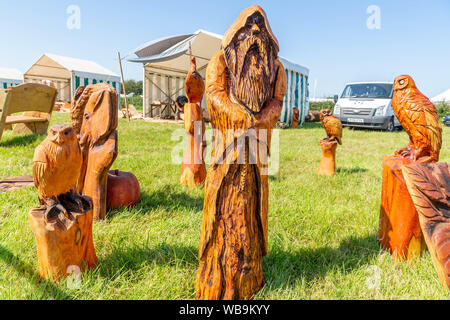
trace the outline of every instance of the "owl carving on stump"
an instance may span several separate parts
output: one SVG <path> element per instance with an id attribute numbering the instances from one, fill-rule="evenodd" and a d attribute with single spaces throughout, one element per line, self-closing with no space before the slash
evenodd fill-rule
<path id="1" fill-rule="evenodd" d="M 320 119 L 323 126 L 327 134 L 327 138 L 325 139 L 332 141 L 332 140 L 336 140 L 341 146 L 342 144 L 342 137 L 343 129 L 341 121 L 339 119 L 332 115 L 331 111 L 328 109 L 324 109 L 320 111 Z"/>
<path id="2" fill-rule="evenodd" d="M 39 202 L 47 207 L 44 216 L 46 222 L 51 214 L 58 214 L 61 212 L 68 218 L 68 210 L 61 203 L 60 198 L 62 195 L 65 199 L 69 198 L 75 201 L 82 209 L 85 205 L 82 202 L 84 199 L 74 194 L 81 169 L 82 161 L 82 155 L 75 131 L 72 127 L 64 125 L 58 125 L 51 128 L 47 137 L 35 150 L 33 161 L 33 176 L 34 184 L 38 190 Z M 71 195 L 68 198 L 67 194 Z"/>
<path id="3" fill-rule="evenodd" d="M 421 162 L 437 162 L 439 159 L 439 155 L 442 143 L 442 129 L 436 109 L 429 99 L 418 90 L 413 79 L 407 75 L 402 75 L 394 79 L 392 107 L 399 121 L 411 139 L 409 145 L 405 148 L 400 149 L 395 152 L 395 155 Z"/>

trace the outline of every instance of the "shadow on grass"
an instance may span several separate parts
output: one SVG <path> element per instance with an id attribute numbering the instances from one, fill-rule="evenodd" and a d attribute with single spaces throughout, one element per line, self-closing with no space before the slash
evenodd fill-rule
<path id="1" fill-rule="evenodd" d="M 180 186 L 169 185 L 165 185 L 162 189 L 157 191 L 150 194 L 146 192 L 141 192 L 140 202 L 137 204 L 136 209 L 141 209 L 147 211 L 157 208 L 162 208 L 166 210 L 172 211 L 176 211 L 182 208 L 187 209 L 191 209 L 197 211 L 202 211 L 203 207 L 203 197 L 194 197 L 189 194 L 187 189 L 180 191 Z"/>
<path id="2" fill-rule="evenodd" d="M 36 287 L 37 291 L 41 292 L 44 299 L 51 297 L 54 299 L 73 299 L 70 294 L 63 291 L 57 284 L 47 280 L 41 279 L 38 273 L 34 269 L 34 268 L 20 260 L 19 258 L 7 249 L 0 245 L 0 259 L 4 261 L 7 264 L 11 265 L 16 271 L 16 272 L 25 277 Z"/>
<path id="3" fill-rule="evenodd" d="M 183 265 L 181 266 L 191 265 L 196 268 L 198 264 L 198 248 L 191 246 L 171 245 L 164 243 L 160 243 L 155 248 L 151 248 L 143 246 L 137 246 L 125 248 L 115 248 L 112 253 L 99 261 L 99 267 L 98 271 L 101 276 L 111 281 L 122 275 L 130 273 L 134 273 L 143 268 L 155 264 L 162 266 L 168 266 Z"/>
<path id="4" fill-rule="evenodd" d="M 337 168 L 336 171 L 338 173 L 348 174 L 359 173 L 363 173 L 368 171 L 367 169 L 358 167 L 353 167 L 355 168 Z"/>
<path id="5" fill-rule="evenodd" d="M 0 147 L 8 147 L 25 146 L 33 143 L 41 136 L 36 134 L 29 134 L 31 135 L 15 136 L 7 140 L 0 142 Z"/>
<path id="6" fill-rule="evenodd" d="M 326 247 L 314 249 L 305 248 L 294 252 L 287 252 L 275 249 L 270 250 L 268 255 L 263 261 L 266 285 L 271 288 L 283 288 L 295 285 L 296 282 L 304 280 L 307 286 L 316 280 L 325 277 L 327 273 L 336 270 L 340 270 L 345 273 L 369 263 L 374 254 L 378 252 L 379 248 L 376 241 L 377 238 L 375 234 L 370 235 L 362 238 L 352 236 L 347 239 L 343 240 L 338 248 L 334 248 Z"/>

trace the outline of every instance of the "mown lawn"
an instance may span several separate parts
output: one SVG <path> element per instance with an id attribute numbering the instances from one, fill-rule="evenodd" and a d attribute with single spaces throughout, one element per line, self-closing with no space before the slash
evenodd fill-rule
<path id="1" fill-rule="evenodd" d="M 337 162 L 338 172 L 334 178 L 319 177 L 315 174 L 320 158 L 319 139 L 323 138 L 325 131 L 317 124 L 309 124 L 304 128 L 280 130 L 280 171 L 270 178 L 269 241 L 269 255 L 263 260 L 266 284 L 256 299 L 449 299 L 450 295 L 442 289 L 428 252 L 413 263 L 395 263 L 391 256 L 379 249 L 376 241 L 381 191 L 381 158 L 408 143 L 405 132 L 392 133 L 345 129 L 343 146 L 338 148 Z M 0 299 L 195 299 L 194 282 L 198 263 L 197 256 L 203 200 L 203 190 L 188 191 L 179 185 L 180 166 L 171 162 L 172 149 L 181 142 L 171 139 L 176 128 L 183 134 L 182 125 L 148 123 L 141 121 L 128 122 L 121 119 L 119 126 L 119 156 L 112 167 L 135 173 L 141 184 L 141 203 L 133 209 L 109 212 L 107 221 L 94 223 L 94 239 L 100 265 L 95 269 L 83 275 L 80 289 L 70 289 L 65 281 L 56 284 L 40 281 L 37 275 L 37 261 L 34 237 L 29 227 L 27 214 L 30 209 L 38 204 L 36 189 L 29 188 L 10 193 L 0 193 Z M 39 136 L 18 136 L 6 131 L 0 145 L 0 178 L 19 175 L 30 174 L 34 149 L 45 137 Z M 441 161 L 450 161 L 450 128 L 444 128 Z M 67 114 L 54 114 L 52 124 L 69 122 Z"/>

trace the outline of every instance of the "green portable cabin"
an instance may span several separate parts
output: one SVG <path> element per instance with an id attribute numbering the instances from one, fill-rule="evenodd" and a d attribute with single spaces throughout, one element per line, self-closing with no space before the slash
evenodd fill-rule
<path id="1" fill-rule="evenodd" d="M 279 121 L 288 125 L 291 126 L 292 124 L 294 108 L 297 108 L 299 112 L 299 126 L 303 125 L 304 122 L 309 110 L 309 93 L 308 84 L 309 70 L 302 66 L 294 63 L 280 56 L 280 60 L 284 66 L 287 78 L 287 86 L 286 93 Z"/>

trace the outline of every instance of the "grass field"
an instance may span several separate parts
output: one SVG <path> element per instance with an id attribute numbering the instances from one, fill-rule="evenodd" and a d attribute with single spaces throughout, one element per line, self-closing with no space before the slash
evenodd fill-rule
<path id="1" fill-rule="evenodd" d="M 320 158 L 319 140 L 325 136 L 320 124 L 308 124 L 305 128 L 280 130 L 280 171 L 270 178 L 269 217 L 269 254 L 264 260 L 265 286 L 255 299 L 450 299 L 450 293 L 445 293 L 440 284 L 428 252 L 413 263 L 396 263 L 389 254 L 380 250 L 376 242 L 381 190 L 381 165 L 382 157 L 407 144 L 407 135 L 403 132 L 388 133 L 384 132 L 344 129 L 344 144 L 337 151 L 337 175 L 332 178 L 320 177 L 315 174 Z M 119 123 L 119 156 L 112 167 L 135 173 L 141 184 L 141 202 L 136 208 L 109 212 L 107 221 L 94 223 L 94 241 L 99 260 L 99 267 L 83 275 L 80 289 L 69 289 L 65 281 L 55 284 L 39 280 L 34 236 L 29 228 L 27 214 L 30 209 L 38 204 L 36 189 L 29 188 L 10 193 L 0 193 L 0 299 L 195 299 L 194 281 L 198 264 L 197 254 L 202 214 L 203 189 L 189 191 L 179 185 L 180 166 L 171 163 L 171 150 L 180 142 L 171 140 L 172 133 L 183 125 L 146 123 L 142 121 L 127 122 L 121 119 Z M 9 131 L 5 133 L 0 144 L 0 178 L 30 174 L 34 149 L 45 137 L 39 136 L 16 136 Z M 450 161 L 450 128 L 444 128 L 441 161 Z M 54 114 L 52 124 L 68 123 L 67 114 Z"/>

